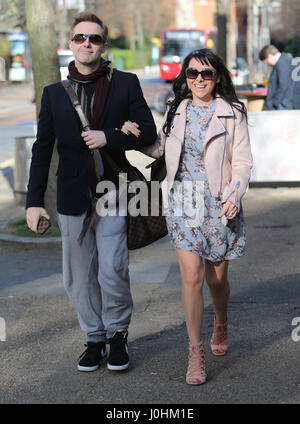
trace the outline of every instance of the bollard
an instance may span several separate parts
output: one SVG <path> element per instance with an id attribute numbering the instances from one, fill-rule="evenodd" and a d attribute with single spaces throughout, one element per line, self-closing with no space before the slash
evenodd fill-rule
<path id="1" fill-rule="evenodd" d="M 32 152 L 32 148 L 35 138 L 33 137 L 15 137 L 15 156 L 14 179 L 14 192 L 15 198 L 19 203 L 24 204 L 26 200 L 27 188 L 28 183 L 29 179 L 29 173 L 31 161 Z"/>
<path id="2" fill-rule="evenodd" d="M 5 61 L 1 56 L 0 59 L 0 82 L 5 82 L 6 80 L 6 76 Z"/>

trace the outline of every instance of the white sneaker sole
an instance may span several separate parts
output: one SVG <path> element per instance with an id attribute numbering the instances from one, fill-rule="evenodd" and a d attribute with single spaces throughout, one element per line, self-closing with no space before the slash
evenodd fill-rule
<path id="1" fill-rule="evenodd" d="M 77 366 L 78 371 L 90 372 L 95 371 L 99 368 L 99 365 L 94 366 L 90 367 L 86 367 L 78 365 Z"/>
<path id="2" fill-rule="evenodd" d="M 102 357 L 100 364 L 94 366 L 88 367 L 77 365 L 77 369 L 78 371 L 89 372 L 95 371 L 99 368 L 101 363 L 106 360 L 108 356 L 107 351 Z"/>
<path id="3" fill-rule="evenodd" d="M 116 371 L 120 371 L 128 369 L 129 365 L 129 361 L 127 364 L 121 365 L 112 365 L 108 363 L 107 362 L 107 367 L 109 370 Z"/>

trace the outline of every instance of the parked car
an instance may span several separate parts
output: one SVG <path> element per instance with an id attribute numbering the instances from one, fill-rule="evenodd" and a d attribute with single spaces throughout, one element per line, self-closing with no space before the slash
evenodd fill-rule
<path id="1" fill-rule="evenodd" d="M 232 73 L 231 71 L 233 83 L 236 86 L 244 85 L 248 85 L 249 83 L 249 79 L 250 71 L 247 63 L 245 59 L 240 57 L 238 57 L 232 60 Z"/>
<path id="2" fill-rule="evenodd" d="M 70 62 L 74 60 L 73 52 L 70 50 L 66 50 L 58 49 L 57 52 L 59 60 L 59 62 L 61 77 L 62 80 L 66 79 L 68 74 L 68 66 Z"/>

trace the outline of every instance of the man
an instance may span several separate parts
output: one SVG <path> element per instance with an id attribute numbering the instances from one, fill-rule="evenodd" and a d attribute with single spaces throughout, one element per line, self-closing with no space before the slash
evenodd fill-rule
<path id="1" fill-rule="evenodd" d="M 132 300 L 129 283 L 126 216 L 96 216 L 88 228 L 81 245 L 77 242 L 91 204 L 89 193 L 95 194 L 95 165 L 91 153 L 92 149 L 100 149 L 104 147 L 122 171 L 126 172 L 130 165 L 125 156 L 125 150 L 135 149 L 153 143 L 156 138 L 156 128 L 150 111 L 145 101 L 136 75 L 111 69 L 109 65 L 101 56 L 107 49 L 107 28 L 99 18 L 91 13 L 83 12 L 74 18 L 69 45 L 76 60 L 69 65 L 69 79 L 78 96 L 91 125 L 91 130 L 83 132 L 79 119 L 67 93 L 60 82 L 44 88 L 38 126 L 37 139 L 33 147 L 26 208 L 28 225 L 33 231 L 37 231 L 37 224 L 40 216 L 49 217 L 44 207 L 44 196 L 55 138 L 59 155 L 59 164 L 57 172 L 57 201 L 58 219 L 63 239 L 63 277 L 66 290 L 78 314 L 80 325 L 86 336 L 87 348 L 80 357 L 77 368 L 81 371 L 95 371 L 106 354 L 106 341 L 110 344 L 107 366 L 110 370 L 123 370 L 128 368 L 129 360 L 127 348 L 127 336 L 132 310 Z M 139 124 L 140 135 L 138 139 L 132 134 L 127 135 L 117 130 L 128 119 L 136 120 Z M 99 171 L 102 175 L 101 179 L 117 182 L 117 178 L 102 154 L 99 160 Z"/>
<path id="2" fill-rule="evenodd" d="M 291 58 L 287 53 L 282 53 L 273 45 L 267 45 L 259 52 L 259 59 L 263 61 L 268 65 L 273 67 L 268 82 L 268 92 L 264 107 L 265 110 L 277 110 L 292 109 L 294 108 L 293 101 L 293 87 Z"/>

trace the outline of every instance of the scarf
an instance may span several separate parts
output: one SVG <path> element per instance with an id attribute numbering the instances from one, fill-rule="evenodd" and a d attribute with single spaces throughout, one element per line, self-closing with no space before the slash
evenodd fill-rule
<path id="1" fill-rule="evenodd" d="M 75 65 L 75 61 L 71 62 L 68 67 L 69 71 L 68 79 L 70 80 L 77 95 L 79 94 L 79 85 L 83 85 L 93 83 L 95 83 L 95 89 L 90 102 L 88 101 L 86 93 L 84 89 L 81 90 L 80 101 L 82 107 L 90 123 L 91 129 L 95 130 L 99 129 L 99 121 L 103 111 L 109 88 L 112 73 L 111 62 L 101 58 L 100 64 L 99 68 L 90 74 L 86 75 L 82 75 L 77 69 Z"/>

